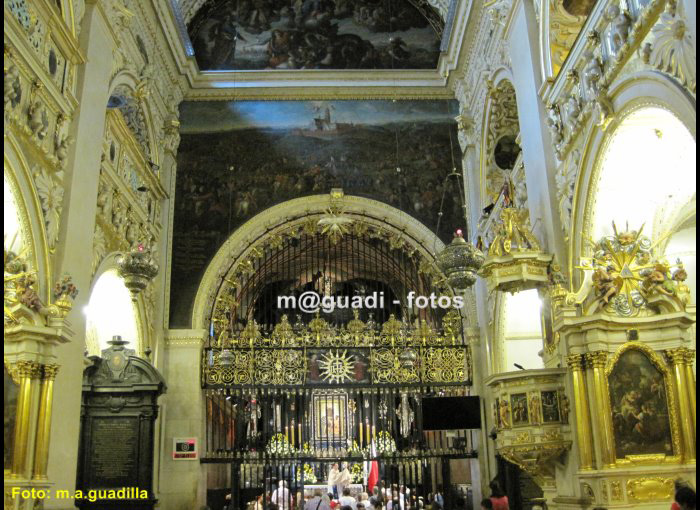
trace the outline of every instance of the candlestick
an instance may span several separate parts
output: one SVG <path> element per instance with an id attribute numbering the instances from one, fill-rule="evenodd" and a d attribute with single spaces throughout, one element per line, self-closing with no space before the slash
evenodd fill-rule
<path id="1" fill-rule="evenodd" d="M 362 424 L 360 424 L 359 429 L 359 437 L 360 441 L 359 441 L 361 449 L 363 446 L 363 429 Z"/>

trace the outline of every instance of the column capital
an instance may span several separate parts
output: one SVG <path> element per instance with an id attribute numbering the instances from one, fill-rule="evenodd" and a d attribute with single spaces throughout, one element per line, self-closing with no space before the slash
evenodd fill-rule
<path id="1" fill-rule="evenodd" d="M 584 354 L 571 354 L 566 357 L 566 361 L 569 368 L 573 370 L 579 369 L 579 370 L 583 369 L 584 363 Z"/>
<path id="2" fill-rule="evenodd" d="M 43 379 L 46 380 L 51 381 L 55 380 L 55 378 L 60 367 L 60 365 L 56 364 L 48 364 L 43 366 Z"/>
<path id="3" fill-rule="evenodd" d="M 594 368 L 604 368 L 606 364 L 609 355 L 608 351 L 601 350 L 597 351 L 586 353 L 585 358 L 587 363 Z"/>
<path id="4" fill-rule="evenodd" d="M 693 360 L 695 356 L 695 351 L 692 350 L 685 347 L 678 347 L 680 348 L 668 349 L 663 352 L 670 363 L 674 365 L 681 365 L 692 364 Z"/>
<path id="5" fill-rule="evenodd" d="M 34 379 L 38 379 L 41 377 L 42 369 L 42 365 L 35 361 L 21 360 L 9 363 L 5 363 L 15 383 L 24 378 Z"/>

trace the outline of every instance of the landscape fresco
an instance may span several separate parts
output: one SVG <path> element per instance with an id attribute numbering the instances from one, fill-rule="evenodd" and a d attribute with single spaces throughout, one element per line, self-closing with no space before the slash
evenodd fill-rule
<path id="1" fill-rule="evenodd" d="M 199 68 L 203 70 L 318 69 L 436 69 L 438 60 L 442 21 L 441 16 L 426 5 L 421 13 L 411 2 L 404 0 L 228 0 L 203 7 L 190 23 L 188 29 Z"/>
<path id="2" fill-rule="evenodd" d="M 614 434 L 616 446 L 616 458 L 623 458 L 629 455 L 662 454 L 673 455 L 671 430 L 664 376 L 651 362 L 645 354 L 637 350 L 630 350 L 622 354 L 609 377 L 609 383 L 613 417 Z"/>
<path id="3" fill-rule="evenodd" d="M 348 194 L 373 198 L 398 208 L 424 223 L 431 231 L 435 231 L 445 178 L 454 165 L 462 171 L 456 129 L 457 102 L 451 101 L 239 101 L 235 102 L 185 102 L 181 107 L 181 142 L 179 147 L 175 209 L 170 317 L 172 327 L 183 327 L 189 325 L 192 305 L 199 280 L 216 251 L 235 229 L 266 208 L 300 196 L 329 193 L 332 188 L 341 187 Z M 448 243 L 454 229 L 464 224 L 456 184 L 453 178 L 448 185 L 438 235 Z"/>

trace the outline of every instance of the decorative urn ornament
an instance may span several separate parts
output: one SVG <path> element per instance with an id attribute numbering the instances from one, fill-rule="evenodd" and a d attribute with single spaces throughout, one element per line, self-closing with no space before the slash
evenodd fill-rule
<path id="1" fill-rule="evenodd" d="M 447 278 L 448 284 L 455 289 L 460 290 L 464 290 L 472 286 L 476 281 L 478 272 L 485 260 L 484 254 L 478 249 L 470 243 L 465 240 L 461 229 L 458 229 L 455 233 L 454 237 L 451 243 L 437 255 L 437 265 Z"/>
<path id="2" fill-rule="evenodd" d="M 141 243 L 125 254 L 121 255 L 117 260 L 119 276 L 123 278 L 126 286 L 131 293 L 133 302 L 137 296 L 149 283 L 157 274 L 159 269 L 158 265 L 152 256 L 151 250 Z"/>

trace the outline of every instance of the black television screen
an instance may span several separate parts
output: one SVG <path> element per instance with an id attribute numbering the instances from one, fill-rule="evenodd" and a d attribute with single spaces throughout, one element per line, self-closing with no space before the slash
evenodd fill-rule
<path id="1" fill-rule="evenodd" d="M 423 430 L 444 430 L 467 429 L 481 429 L 480 400 L 478 396 L 468 396 L 466 397 L 423 397 L 422 405 Z"/>

